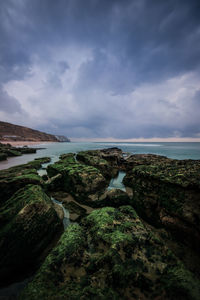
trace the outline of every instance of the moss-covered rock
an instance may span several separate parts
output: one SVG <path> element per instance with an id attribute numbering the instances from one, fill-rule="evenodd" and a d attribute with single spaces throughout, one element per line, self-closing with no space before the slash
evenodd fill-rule
<path id="1" fill-rule="evenodd" d="M 152 154 L 135 154 L 133 155 L 128 155 L 124 160 L 123 164 L 125 169 L 128 171 L 132 170 L 134 167 L 143 165 L 147 166 L 148 165 L 155 165 L 160 163 L 164 163 L 171 162 L 171 159 L 168 158 L 164 156 Z"/>
<path id="2" fill-rule="evenodd" d="M 102 152 L 99 150 L 91 150 L 87 151 L 83 151 L 78 153 L 77 156 L 77 160 L 82 162 L 86 164 L 87 165 L 89 165 L 99 169 L 104 176 L 109 179 L 116 174 L 116 170 L 107 160 L 103 158 Z"/>
<path id="3" fill-rule="evenodd" d="M 36 153 L 37 149 L 36 148 L 22 147 L 14 147 L 9 144 L 4 144 L 0 143 L 0 160 L 6 160 L 8 156 L 9 157 L 20 156 L 23 154 L 34 153 Z"/>
<path id="4" fill-rule="evenodd" d="M 98 168 L 105 177 L 105 178 L 110 179 L 116 176 L 118 172 L 119 168 L 124 168 L 125 159 L 124 161 L 122 150 L 118 148 L 114 147 L 115 148 L 110 148 L 99 150 L 92 150 L 79 152 L 76 157 L 78 161 L 80 161 L 88 165 L 94 166 L 94 167 Z"/>
<path id="5" fill-rule="evenodd" d="M 47 157 L 43 158 L 40 158 L 23 165 L 21 165 L 4 170 L 0 170 L 0 205 L 3 203 L 9 198 L 18 190 L 28 184 L 33 184 L 42 185 L 43 181 L 41 177 L 37 174 L 37 169 L 39 169 L 43 163 L 47 162 L 51 159 Z"/>
<path id="6" fill-rule="evenodd" d="M 14 279 L 18 279 L 25 274 L 32 268 L 34 269 L 39 262 L 41 255 L 55 237 L 62 229 L 62 223 L 57 216 L 50 198 L 45 194 L 40 186 L 34 185 L 27 185 L 27 186 L 19 190 L 8 200 L 4 204 L 1 209 L 0 224 L 0 281 L 2 285 Z"/>
<path id="7" fill-rule="evenodd" d="M 158 163 L 154 165 L 144 166 L 139 166 L 134 168 L 128 173 L 124 179 L 124 183 L 133 188 L 133 198 L 131 203 L 142 217 L 153 225 L 160 226 L 164 226 L 174 234 L 176 238 L 180 239 L 198 250 L 200 245 L 200 184 L 200 161 L 184 160 L 182 161 L 174 160 Z"/>
<path id="8" fill-rule="evenodd" d="M 200 296 L 199 282 L 182 264 L 161 240 L 146 226 L 142 223 L 134 209 L 129 206 L 123 206 L 118 209 L 107 207 L 93 211 L 90 215 L 83 219 L 82 226 L 76 225 L 70 225 L 62 236 L 58 245 L 49 255 L 31 283 L 27 286 L 20 296 L 20 300 L 49 299 L 131 299 L 192 299 L 197 300 Z M 182 291 L 180 287 L 184 287 Z"/>
<path id="9" fill-rule="evenodd" d="M 73 154 L 69 154 L 64 156 L 57 162 L 47 167 L 47 172 L 50 178 L 58 174 L 62 174 L 61 187 L 62 189 L 75 195 L 79 197 L 85 198 L 90 194 L 95 193 L 100 191 L 105 187 L 107 183 L 104 177 L 98 169 L 92 166 L 84 165 L 86 164 L 76 162 Z"/>

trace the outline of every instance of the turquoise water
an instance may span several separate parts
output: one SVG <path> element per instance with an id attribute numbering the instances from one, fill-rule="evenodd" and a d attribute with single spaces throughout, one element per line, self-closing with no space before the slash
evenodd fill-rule
<path id="1" fill-rule="evenodd" d="M 170 158 L 181 159 L 200 159 L 200 143 L 138 143 L 91 143 L 78 143 L 72 142 L 70 143 L 44 143 L 34 147 L 44 147 L 47 149 L 38 150 L 36 154 L 29 154 L 18 157 L 10 158 L 6 161 L 0 162 L 0 169 L 3 169 L 30 161 L 37 157 L 51 156 L 53 162 L 54 161 L 57 160 L 59 155 L 64 153 L 75 152 L 92 149 L 99 149 L 113 147 L 117 147 L 121 148 L 124 152 L 128 152 L 134 154 L 145 153 L 149 153 L 162 155 L 166 156 Z"/>
<path id="2" fill-rule="evenodd" d="M 126 173 L 121 171 L 120 170 L 117 176 L 117 177 L 111 179 L 110 184 L 109 182 L 108 190 L 115 189 L 119 189 L 125 191 L 126 191 L 126 189 L 123 183 L 123 178 L 125 177 Z"/>

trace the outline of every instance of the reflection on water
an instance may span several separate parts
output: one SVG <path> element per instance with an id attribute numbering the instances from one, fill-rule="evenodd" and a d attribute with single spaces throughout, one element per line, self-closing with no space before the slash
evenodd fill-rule
<path id="1" fill-rule="evenodd" d="M 125 191 L 126 191 L 126 189 L 122 181 L 126 174 L 125 172 L 119 171 L 118 176 L 116 178 L 112 178 L 109 185 L 107 189 L 109 190 L 114 189 L 119 189 Z"/>

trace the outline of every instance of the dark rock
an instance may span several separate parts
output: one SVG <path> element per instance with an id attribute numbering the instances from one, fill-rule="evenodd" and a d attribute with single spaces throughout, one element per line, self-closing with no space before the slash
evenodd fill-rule
<path id="1" fill-rule="evenodd" d="M 52 201 L 50 199 L 43 191 L 41 187 L 36 185 L 27 185 L 26 187 L 19 190 L 8 200 L 4 204 L 1 209 L 0 226 L 0 279 L 1 285 L 18 279 L 37 266 L 40 260 L 42 254 L 46 249 L 55 237 L 62 229 L 62 224 L 57 215 L 53 207 Z"/>
<path id="2" fill-rule="evenodd" d="M 92 150 L 79 152 L 76 157 L 77 157 L 77 160 L 82 162 L 88 165 L 93 166 L 99 169 L 105 177 L 109 179 L 117 175 L 118 170 L 121 159 L 123 159 L 121 150 L 117 148 L 108 148 L 110 149 L 96 150 Z"/>
<path id="3" fill-rule="evenodd" d="M 0 152 L 0 161 L 6 160 L 8 155 L 4 152 Z"/>
<path id="4" fill-rule="evenodd" d="M 159 226 L 163 226 L 168 229 L 174 234 L 176 238 L 183 241 L 198 251 L 200 244 L 200 161 L 185 160 L 181 161 L 175 160 L 168 160 L 152 165 L 135 167 L 132 171 L 128 173 L 124 179 L 124 183 L 133 188 L 133 198 L 131 203 L 142 217 L 153 225 Z"/>
<path id="5" fill-rule="evenodd" d="M 154 165 L 161 162 L 166 163 L 171 161 L 172 160 L 164 156 L 152 154 L 135 154 L 133 155 L 129 155 L 125 158 L 123 162 L 124 168 L 128 171 L 132 170 L 134 167 L 142 165 Z"/>
<path id="6" fill-rule="evenodd" d="M 20 156 L 23 154 L 36 153 L 37 149 L 38 148 L 21 147 L 14 147 L 9 144 L 4 144 L 0 143 L 0 160 L 6 160 L 8 156 L 9 157 Z"/>
<path id="7" fill-rule="evenodd" d="M 82 221 L 82 227 L 77 224 L 69 226 L 62 236 L 58 244 L 49 255 L 31 283 L 25 289 L 19 298 L 20 300 L 49 299 L 47 300 L 60 299 L 158 299 L 169 300 L 173 299 L 192 300 L 198 300 L 200 296 L 200 283 L 183 265 L 169 249 L 148 227 L 143 224 L 134 210 L 129 206 L 123 206 L 118 209 L 107 207 L 94 211 Z"/>
<path id="8" fill-rule="evenodd" d="M 42 179 L 37 173 L 37 169 L 39 169 L 43 163 L 44 163 L 50 160 L 50 159 L 46 157 L 44 158 L 37 159 L 33 161 L 23 165 L 21 165 L 0 171 L 0 205 L 9 198 L 18 190 L 28 184 L 33 184 L 40 185 L 44 184 Z"/>
<path id="9" fill-rule="evenodd" d="M 104 194 L 99 197 L 99 199 L 94 203 L 98 206 L 97 207 L 111 206 L 114 207 L 118 207 L 124 205 L 129 205 L 130 203 L 130 199 L 127 193 L 119 189 L 112 189 L 104 192 Z"/>
<path id="10" fill-rule="evenodd" d="M 50 178 L 60 173 L 62 176 L 61 186 L 63 190 L 73 194 L 79 197 L 87 198 L 89 194 L 95 193 L 101 190 L 105 187 L 107 183 L 104 177 L 101 173 L 97 168 L 76 162 L 74 156 L 71 154 L 69 154 L 64 156 L 57 162 L 47 167 L 47 172 Z"/>

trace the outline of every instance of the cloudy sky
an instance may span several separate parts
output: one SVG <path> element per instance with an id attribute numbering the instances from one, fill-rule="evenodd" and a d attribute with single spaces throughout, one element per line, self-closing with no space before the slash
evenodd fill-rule
<path id="1" fill-rule="evenodd" d="M 30 127 L 55 134 L 63 134 L 73 138 L 127 139 L 176 138 L 200 138 L 200 0 L 68 0 L 0 0 L 0 120 Z"/>

